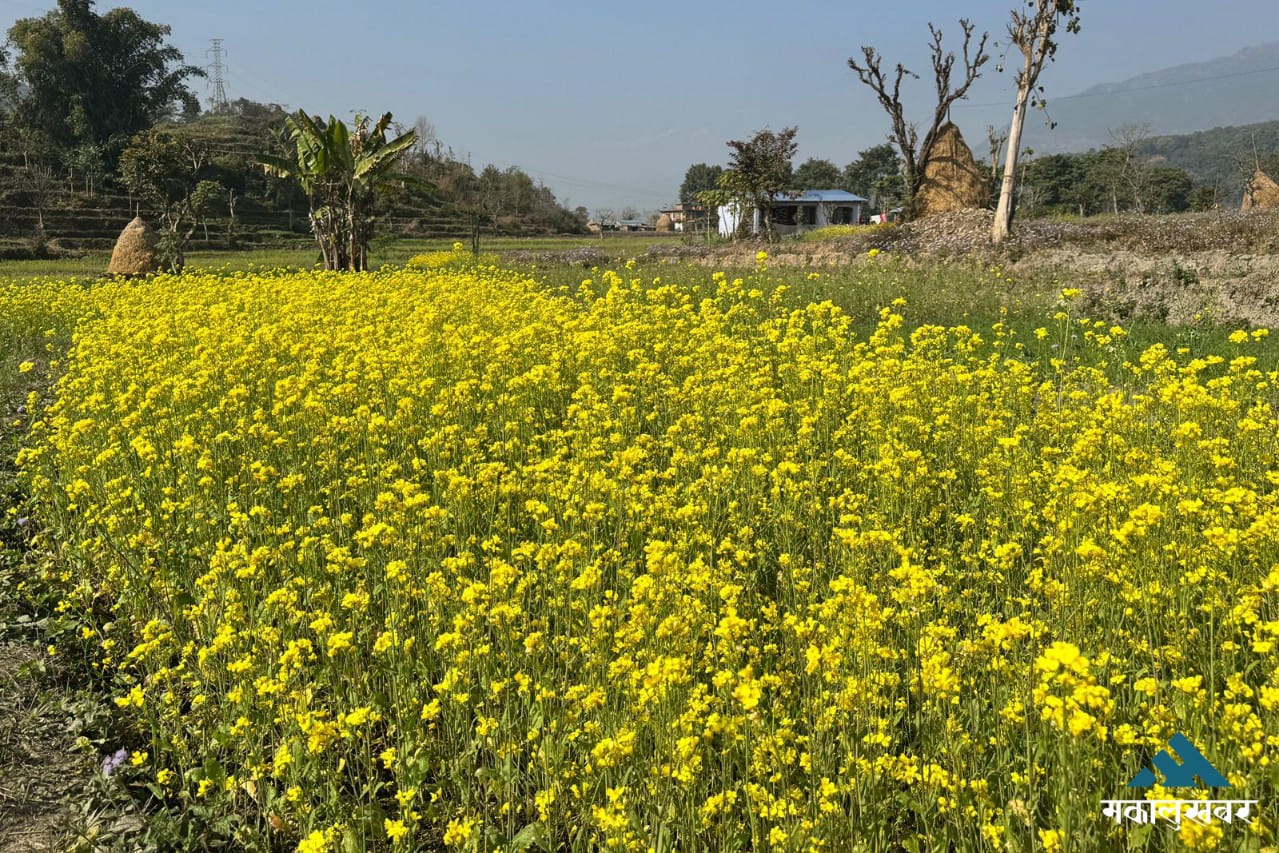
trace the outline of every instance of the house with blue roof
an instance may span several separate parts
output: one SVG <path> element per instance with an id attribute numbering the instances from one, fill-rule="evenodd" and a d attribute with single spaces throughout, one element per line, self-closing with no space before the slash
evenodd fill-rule
<path id="1" fill-rule="evenodd" d="M 827 189 L 779 193 L 774 196 L 771 218 L 771 229 L 775 235 L 783 235 L 830 225 L 860 224 L 867 199 L 843 190 Z M 720 233 L 728 237 L 737 232 L 741 221 L 741 212 L 730 204 L 720 209 Z M 750 234 L 761 235 L 764 230 L 761 211 L 751 211 Z"/>

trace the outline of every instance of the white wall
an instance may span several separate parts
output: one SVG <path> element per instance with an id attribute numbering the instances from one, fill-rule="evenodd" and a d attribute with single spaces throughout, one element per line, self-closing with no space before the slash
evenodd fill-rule
<path id="1" fill-rule="evenodd" d="M 719 228 L 719 232 L 721 236 L 730 237 L 736 233 L 741 217 L 741 211 L 736 203 L 730 203 L 719 208 L 718 212 Z"/>

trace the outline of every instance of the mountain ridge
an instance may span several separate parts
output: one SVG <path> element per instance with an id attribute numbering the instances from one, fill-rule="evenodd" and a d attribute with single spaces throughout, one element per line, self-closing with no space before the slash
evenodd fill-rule
<path id="1" fill-rule="evenodd" d="M 1183 135 L 1212 129 L 1252 125 L 1279 119 L 1279 42 L 1269 42 L 1242 48 L 1232 55 L 1153 70 L 1121 81 L 1098 84 L 1073 95 L 1048 99 L 1047 110 L 1056 127 L 1027 123 L 1026 144 L 1041 153 L 1069 153 L 1113 145 L 1115 132 L 1122 127 L 1147 125 L 1152 136 Z"/>
<path id="2" fill-rule="evenodd" d="M 1279 69 L 1279 42 L 1268 42 L 1245 47 L 1230 55 L 1197 62 L 1185 63 L 1139 74 L 1121 81 L 1097 84 L 1072 97 L 1081 97 L 1132 91 L 1164 86 L 1188 84 L 1231 75 L 1241 75 Z"/>

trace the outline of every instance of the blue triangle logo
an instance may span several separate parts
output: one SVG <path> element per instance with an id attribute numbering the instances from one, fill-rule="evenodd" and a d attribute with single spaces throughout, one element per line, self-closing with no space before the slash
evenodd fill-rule
<path id="1" fill-rule="evenodd" d="M 1166 750 L 1162 750 L 1153 757 L 1151 764 L 1163 775 L 1165 787 L 1196 787 L 1196 776 L 1205 785 L 1212 787 L 1230 787 L 1228 780 L 1218 772 L 1196 747 L 1180 732 L 1170 738 L 1168 745 L 1181 759 L 1181 764 Z M 1149 787 L 1157 783 L 1156 775 L 1150 767 L 1144 767 L 1126 785 L 1133 788 Z"/>

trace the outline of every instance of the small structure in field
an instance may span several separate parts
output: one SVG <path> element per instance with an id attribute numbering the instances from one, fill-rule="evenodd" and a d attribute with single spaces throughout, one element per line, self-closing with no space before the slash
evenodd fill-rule
<path id="1" fill-rule="evenodd" d="M 117 240 L 107 270 L 109 274 L 136 276 L 151 274 L 163 270 L 163 263 L 157 252 L 158 235 L 139 215 L 127 224 Z"/>
<path id="2" fill-rule="evenodd" d="M 1267 210 L 1279 208 L 1279 184 L 1258 168 L 1248 183 L 1245 190 L 1242 207 L 1243 211 L 1254 210 Z"/>
<path id="3" fill-rule="evenodd" d="M 988 207 L 990 199 L 987 173 L 978 166 L 958 127 L 949 121 L 940 128 L 931 157 L 924 170 L 921 183 L 914 200 L 914 215 L 919 218 L 952 211 Z"/>
<path id="4" fill-rule="evenodd" d="M 587 231 L 592 234 L 600 234 L 602 231 L 602 227 L 600 223 L 594 220 L 588 220 L 586 224 Z"/>
<path id="5" fill-rule="evenodd" d="M 658 232 L 675 232 L 674 223 L 670 214 L 663 212 L 656 221 L 654 229 Z"/>

